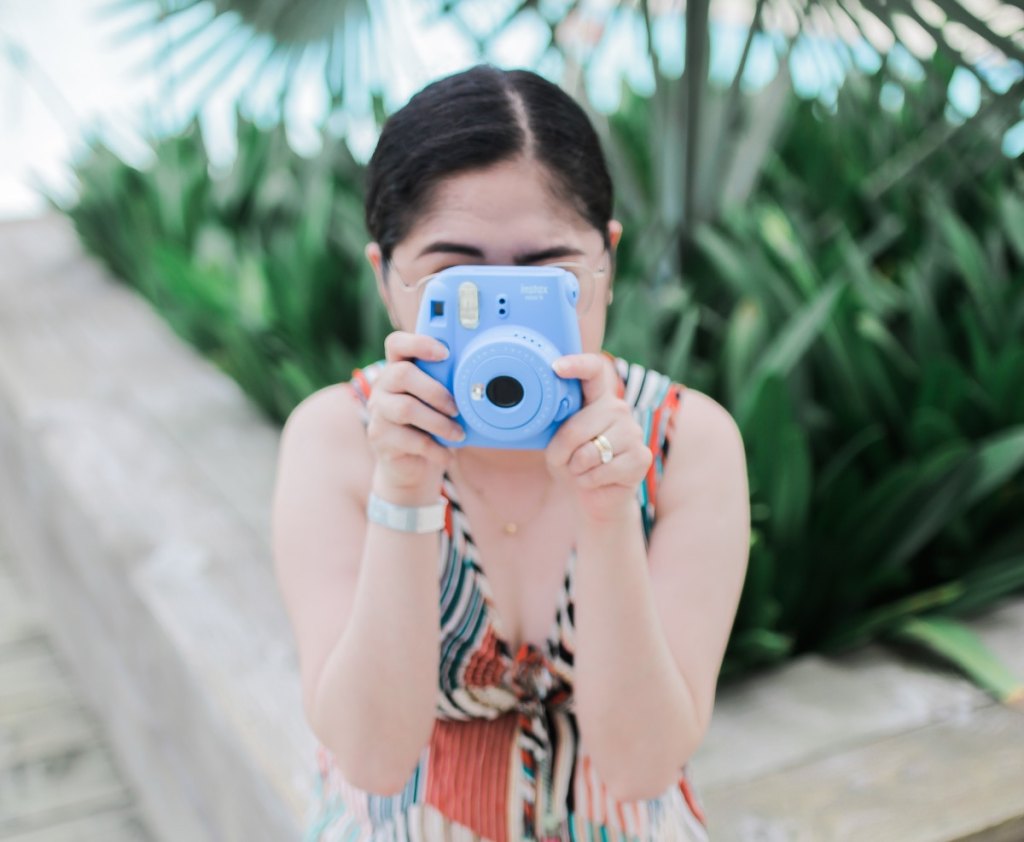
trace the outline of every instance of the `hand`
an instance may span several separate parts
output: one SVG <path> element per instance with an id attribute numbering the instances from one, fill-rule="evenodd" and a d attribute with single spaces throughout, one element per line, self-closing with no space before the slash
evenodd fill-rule
<path id="1" fill-rule="evenodd" d="M 396 330 L 385 339 L 386 364 L 374 384 L 367 406 L 369 417 L 367 432 L 369 443 L 376 457 L 373 491 L 389 501 L 405 505 L 426 504 L 435 500 L 450 459 L 449 450 L 431 438 L 430 433 L 453 441 L 464 437 L 464 430 L 453 418 L 458 412 L 451 394 L 442 384 L 415 366 L 413 359 L 435 361 L 444 359 L 448 352 L 441 342 L 426 336 Z"/>
<path id="2" fill-rule="evenodd" d="M 585 517 L 592 521 L 605 521 L 632 516 L 635 510 L 637 489 L 647 473 L 653 458 L 640 426 L 634 419 L 629 405 L 617 396 L 615 373 L 606 358 L 599 354 L 580 354 L 562 357 L 552 366 L 559 377 L 580 379 L 583 393 L 583 407 L 563 423 L 549 444 L 546 453 L 549 470 L 565 478 L 577 494 L 577 500 Z M 593 440 L 602 434 L 611 446 L 613 457 L 607 464 L 602 463 L 600 450 Z"/>

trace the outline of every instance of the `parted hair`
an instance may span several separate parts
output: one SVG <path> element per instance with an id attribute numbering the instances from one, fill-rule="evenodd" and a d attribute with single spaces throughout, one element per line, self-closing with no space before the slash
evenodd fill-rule
<path id="1" fill-rule="evenodd" d="M 410 232 L 418 215 L 428 207 L 433 189 L 445 177 L 523 157 L 538 161 L 546 169 L 553 191 L 605 237 L 607 245 L 607 224 L 612 215 L 613 188 L 597 133 L 583 108 L 563 90 L 530 70 L 504 70 L 488 65 L 480 65 L 426 85 L 386 121 L 367 169 L 365 218 L 370 237 L 379 244 L 385 262 L 390 261 L 392 251 Z"/>

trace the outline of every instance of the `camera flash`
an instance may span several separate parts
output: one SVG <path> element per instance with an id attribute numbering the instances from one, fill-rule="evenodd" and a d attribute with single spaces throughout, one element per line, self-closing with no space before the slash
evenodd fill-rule
<path id="1" fill-rule="evenodd" d="M 459 320 L 462 327 L 468 329 L 476 329 L 479 325 L 479 299 L 477 287 L 475 283 L 468 281 L 461 283 L 458 290 L 459 308 Z"/>

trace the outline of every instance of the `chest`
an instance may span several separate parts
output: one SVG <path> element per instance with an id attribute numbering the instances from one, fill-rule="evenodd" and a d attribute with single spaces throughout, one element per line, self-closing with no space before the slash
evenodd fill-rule
<path id="1" fill-rule="evenodd" d="M 541 650 L 555 634 L 557 614 L 567 598 L 566 583 L 569 562 L 576 540 L 576 519 L 570 508 L 559 501 L 553 501 L 529 523 L 519 524 L 515 534 L 509 535 L 501 524 L 467 500 L 464 505 L 465 542 L 463 548 L 477 568 L 475 583 L 496 634 L 507 643 L 513 655 L 525 643 L 531 643 Z"/>

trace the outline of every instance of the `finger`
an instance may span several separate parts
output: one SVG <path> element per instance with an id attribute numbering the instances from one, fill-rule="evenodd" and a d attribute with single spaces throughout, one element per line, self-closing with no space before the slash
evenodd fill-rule
<path id="1" fill-rule="evenodd" d="M 653 458 L 649 449 L 644 446 L 633 448 L 624 453 L 618 455 L 608 464 L 600 464 L 577 476 L 575 480 L 580 487 L 591 490 L 607 486 L 616 485 L 636 489 L 645 477 Z"/>
<path id="2" fill-rule="evenodd" d="M 403 331 L 394 331 L 386 337 L 384 343 L 385 359 L 389 361 L 419 359 L 427 361 L 438 361 L 446 359 L 449 354 L 448 348 L 441 341 L 422 334 L 416 334 Z"/>
<path id="3" fill-rule="evenodd" d="M 412 427 L 402 427 L 392 426 L 377 444 L 378 452 L 394 462 L 399 462 L 404 459 L 424 459 L 446 469 L 450 462 L 450 450 L 439 444 L 427 434 Z"/>
<path id="4" fill-rule="evenodd" d="M 605 357 L 599 354 L 579 354 L 564 356 L 555 361 L 552 366 L 558 377 L 579 379 L 583 391 L 584 405 L 593 403 L 611 390 L 612 384 L 610 365 Z"/>
<path id="5" fill-rule="evenodd" d="M 603 400 L 603 402 L 586 406 L 563 423 L 549 442 L 546 452 L 550 465 L 557 467 L 567 466 L 577 449 L 602 433 L 608 435 L 610 430 L 615 426 L 629 420 L 624 406 Z M 596 451 L 595 446 L 589 445 Z"/>
<path id="6" fill-rule="evenodd" d="M 382 418 L 397 426 L 409 426 L 451 441 L 461 441 L 466 437 L 462 426 L 449 417 L 442 414 L 412 395 L 401 393 L 386 392 L 381 394 L 375 404 L 376 413 Z"/>
<path id="7" fill-rule="evenodd" d="M 378 380 L 378 386 L 388 392 L 410 394 L 442 413 L 456 417 L 458 411 L 454 398 L 443 384 L 420 369 L 413 363 L 407 360 L 402 360 L 388 364 Z"/>
<path id="8" fill-rule="evenodd" d="M 571 474 L 578 476 L 604 464 L 608 464 L 602 460 L 602 449 L 597 445 L 595 436 L 582 443 L 574 450 L 569 459 L 567 467 Z M 613 427 L 598 435 L 603 436 L 610 448 L 612 456 L 609 462 L 627 449 L 625 440 L 620 429 Z"/>

